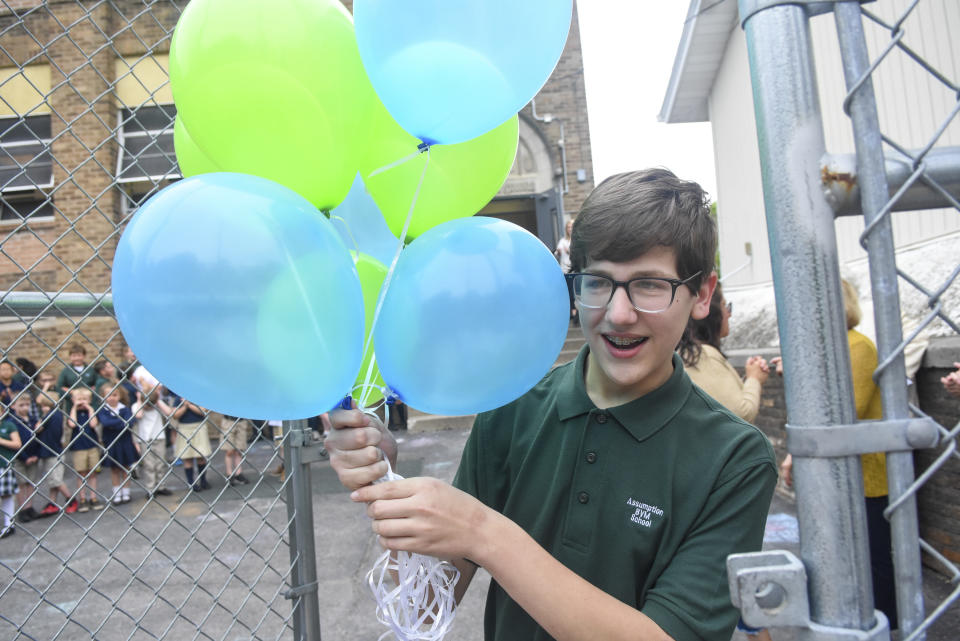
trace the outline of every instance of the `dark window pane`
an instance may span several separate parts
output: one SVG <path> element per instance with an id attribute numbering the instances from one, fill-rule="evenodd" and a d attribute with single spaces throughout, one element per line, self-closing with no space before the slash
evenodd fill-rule
<path id="1" fill-rule="evenodd" d="M 118 179 L 124 181 L 135 181 L 155 177 L 174 175 L 180 172 L 176 163 L 173 134 L 168 130 L 172 129 L 176 111 L 172 104 L 158 107 L 142 107 L 135 110 L 123 109 L 121 115 L 122 119 L 123 143 L 120 172 Z"/>
<path id="2" fill-rule="evenodd" d="M 175 106 L 170 105 L 143 107 L 133 110 L 124 107 L 121 112 L 122 126 L 125 134 L 146 131 L 157 131 L 167 129 L 172 129 L 176 112 Z"/>
<path id="3" fill-rule="evenodd" d="M 31 219 L 53 217 L 54 213 L 52 203 L 50 199 L 41 200 L 29 199 L 19 199 L 9 200 L 5 199 L 0 202 L 0 220 L 5 221 L 17 221 L 29 218 Z"/>

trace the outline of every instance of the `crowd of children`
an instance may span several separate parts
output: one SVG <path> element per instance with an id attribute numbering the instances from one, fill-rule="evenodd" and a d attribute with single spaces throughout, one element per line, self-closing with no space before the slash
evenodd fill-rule
<path id="1" fill-rule="evenodd" d="M 189 490 L 207 490 L 206 468 L 211 452 L 206 410 L 167 391 L 127 350 L 119 368 L 104 358 L 90 365 L 83 345 L 75 344 L 68 348 L 68 363 L 55 379 L 49 371 L 39 371 L 29 360 L 17 358 L 17 366 L 7 360 L 0 361 L 0 508 L 2 516 L 1 539 L 15 534 L 14 519 L 23 522 L 58 514 L 102 510 L 107 503 L 122 504 L 131 501 L 131 478 L 139 478 L 148 498 L 173 494 L 164 484 L 171 468 L 166 453 L 168 439 L 173 441 L 176 460 L 183 459 Z M 229 446 L 228 482 L 232 485 L 249 483 L 240 470 L 248 434 L 246 421 L 225 420 L 217 427 L 218 437 L 221 427 Z M 111 492 L 97 489 L 97 473 L 102 469 L 110 469 Z M 69 489 L 67 482 L 75 483 L 75 489 Z"/>

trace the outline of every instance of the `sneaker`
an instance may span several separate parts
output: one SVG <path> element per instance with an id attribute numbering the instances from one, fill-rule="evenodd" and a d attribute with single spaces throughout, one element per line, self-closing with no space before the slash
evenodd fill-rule
<path id="1" fill-rule="evenodd" d="M 77 512 L 84 513 L 90 511 L 90 505 L 88 500 L 84 499 L 80 499 L 79 504 L 78 502 Z"/>
<path id="2" fill-rule="evenodd" d="M 65 513 L 70 514 L 74 513 L 78 511 L 78 502 L 76 499 L 72 499 L 63 510 Z"/>
<path id="3" fill-rule="evenodd" d="M 170 496 L 174 493 L 166 488 L 162 487 L 157 489 L 152 492 L 152 496 L 156 497 L 157 496 Z"/>
<path id="4" fill-rule="evenodd" d="M 11 524 L 9 527 L 0 534 L 0 539 L 2 539 L 6 538 L 15 534 L 15 527 Z"/>
<path id="5" fill-rule="evenodd" d="M 235 474 L 234 479 L 241 484 L 245 485 L 250 483 L 250 482 L 242 473 L 239 473 Z"/>
<path id="6" fill-rule="evenodd" d="M 31 521 L 37 518 L 37 514 L 31 506 L 26 508 L 22 508 L 16 517 L 18 521 L 22 523 L 26 523 Z"/>
<path id="7" fill-rule="evenodd" d="M 60 507 L 55 504 L 50 502 L 42 509 L 39 515 L 41 517 L 49 517 L 55 515 L 60 512 Z"/>
<path id="8" fill-rule="evenodd" d="M 118 505 L 122 503 L 123 502 L 122 497 L 123 496 L 119 494 L 115 494 L 111 500 L 111 501 L 114 505 Z"/>
<path id="9" fill-rule="evenodd" d="M 95 497 L 94 497 L 89 500 L 90 507 L 94 510 L 104 510 L 105 505 Z"/>

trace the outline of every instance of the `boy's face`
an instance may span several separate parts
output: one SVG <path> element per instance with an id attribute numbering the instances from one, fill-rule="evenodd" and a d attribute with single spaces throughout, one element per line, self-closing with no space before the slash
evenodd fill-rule
<path id="1" fill-rule="evenodd" d="M 30 399 L 26 395 L 22 395 L 14 402 L 13 407 L 16 414 L 22 417 L 28 417 L 30 409 Z"/>
<path id="2" fill-rule="evenodd" d="M 586 388 L 589 396 L 604 407 L 625 403 L 651 392 L 666 382 L 673 373 L 672 356 L 690 317 L 699 319 L 707 316 L 711 295 L 717 279 L 715 274 L 704 278 L 698 294 L 694 295 L 686 285 L 678 287 L 672 304 L 660 313 L 639 312 L 633 307 L 623 287 L 618 287 L 606 308 L 587 308 L 577 304 L 583 333 L 590 348 L 586 378 Z M 594 261 L 585 266 L 584 273 L 605 275 L 618 281 L 625 281 L 642 276 L 681 279 L 677 272 L 675 254 L 671 248 L 657 247 L 637 258 L 626 262 Z"/>
<path id="3" fill-rule="evenodd" d="M 69 355 L 70 362 L 72 366 L 77 367 L 84 365 L 85 353 L 77 351 L 75 352 L 71 352 Z"/>
<path id="4" fill-rule="evenodd" d="M 9 363 L 3 362 L 5 363 L 0 363 L 0 379 L 5 381 L 11 379 L 13 375 L 13 369 Z"/>

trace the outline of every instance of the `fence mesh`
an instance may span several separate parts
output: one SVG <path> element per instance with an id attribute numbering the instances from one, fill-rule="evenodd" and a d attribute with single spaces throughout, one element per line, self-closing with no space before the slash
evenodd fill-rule
<path id="1" fill-rule="evenodd" d="M 283 476 L 278 427 L 209 413 L 161 388 L 151 393 L 148 374 L 137 378 L 135 357 L 127 352 L 107 300 L 113 254 L 126 221 L 145 198 L 179 177 L 173 146 L 174 108 L 166 70 L 171 34 L 187 0 L 0 1 L 0 289 L 5 291 L 0 331 L 6 365 L 0 365 L 0 399 L 8 407 L 3 420 L 22 437 L 21 460 L 11 464 L 0 494 L 10 494 L 12 477 L 20 490 L 1 504 L 6 517 L 0 549 L 0 637 L 7 639 L 290 639 L 299 595 L 287 593 L 294 586 L 289 540 L 296 515 L 285 498 L 298 470 Z M 82 451 L 84 425 L 92 426 L 100 442 Z M 83 401 L 81 388 L 90 390 L 89 411 Z M 138 416 L 111 406 L 116 399 Z"/>
<path id="2" fill-rule="evenodd" d="M 921 130 L 897 131 L 881 111 L 877 130 L 872 131 L 854 118 L 854 132 L 859 144 L 879 133 L 885 155 L 906 160 L 911 170 L 903 187 L 887 198 L 874 217 L 869 212 L 861 243 L 870 253 L 870 263 L 897 264 L 891 248 L 870 244 L 872 236 L 890 228 L 897 202 L 912 188 L 922 184 L 937 194 L 956 214 L 960 213 L 960 204 L 941 175 L 931 169 L 931 157 L 939 151 L 951 160 L 953 177 L 960 169 L 960 150 L 957 132 L 960 124 L 960 80 L 953 71 L 940 66 L 950 63 L 949 53 L 942 50 L 923 50 L 924 41 L 923 27 L 942 28 L 949 26 L 948 4 L 927 0 L 923 2 L 888 2 L 878 6 L 861 5 L 861 24 L 872 41 L 880 44 L 869 60 L 869 65 L 854 82 L 848 82 L 850 89 L 844 101 L 844 109 L 849 114 L 857 93 L 869 82 L 878 95 L 890 94 L 889 75 L 883 72 L 895 68 L 895 76 L 923 76 L 929 84 L 929 94 L 920 95 L 919 103 L 931 115 L 923 120 L 931 124 Z M 887 369 L 895 367 L 914 341 L 923 341 L 934 325 L 945 331 L 960 332 L 959 320 L 946 313 L 944 302 L 948 296 L 957 297 L 957 289 L 952 289 L 960 272 L 960 260 L 919 276 L 897 266 L 901 296 L 906 304 L 924 309 L 921 321 L 904 326 L 901 341 L 899 331 L 882 336 L 883 328 L 878 325 L 878 340 L 894 346 L 885 351 L 881 347 L 880 362 L 875 378 L 880 380 Z M 941 442 L 937 450 L 918 452 L 916 477 L 899 497 L 893 497 L 885 515 L 889 518 L 919 497 L 921 533 L 925 531 L 925 507 L 924 494 L 936 491 L 934 487 L 945 479 L 958 458 L 956 439 L 960 424 L 948 427 L 938 424 Z M 920 546 L 927 561 L 949 577 L 955 588 L 938 602 L 927 603 L 922 624 L 905 626 L 906 639 L 918 639 L 960 596 L 960 568 L 934 544 L 922 537 L 918 540 L 894 540 L 894 550 Z M 914 602 L 916 595 L 905 593 L 903 585 L 898 585 L 900 605 Z M 874 300 L 880 314 L 899 300 Z M 928 417 L 914 401 L 909 408 L 915 415 Z M 911 622 L 911 613 L 901 613 L 901 621 Z M 845 50 L 845 64 L 851 64 L 849 52 Z M 885 416 L 889 416 L 891 408 L 885 405 Z M 842 39 L 844 26 L 838 21 Z"/>

